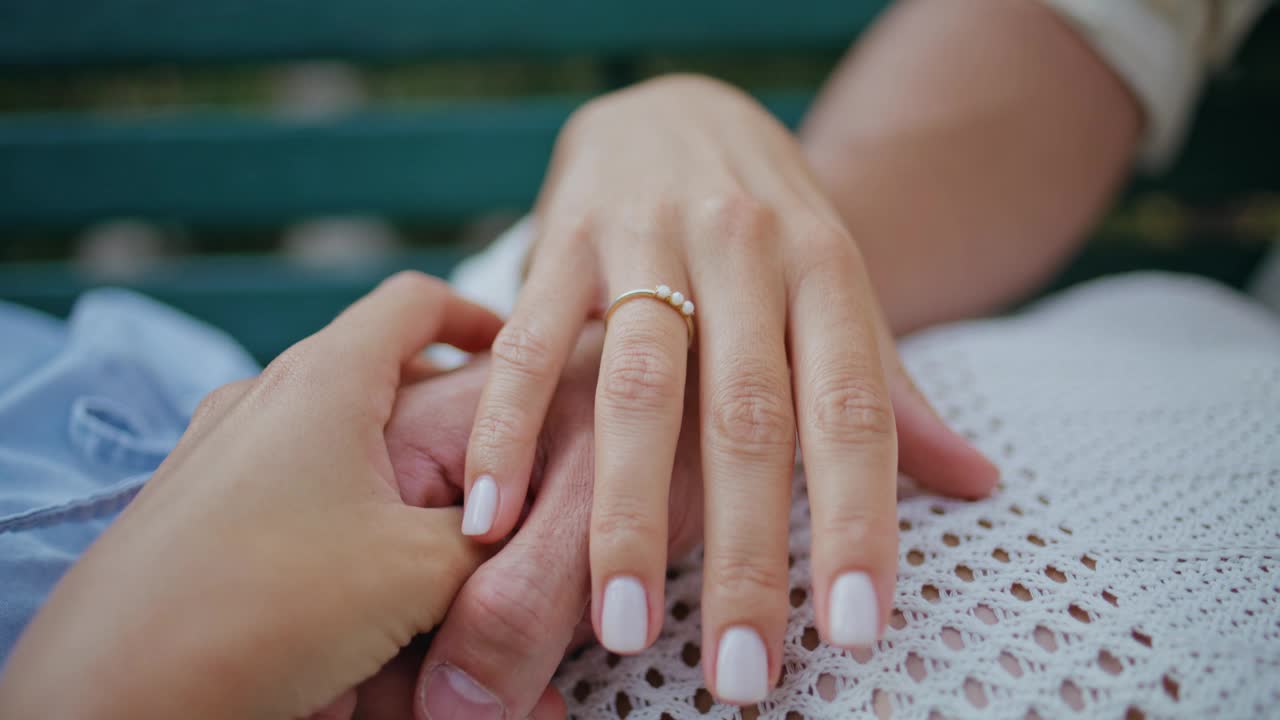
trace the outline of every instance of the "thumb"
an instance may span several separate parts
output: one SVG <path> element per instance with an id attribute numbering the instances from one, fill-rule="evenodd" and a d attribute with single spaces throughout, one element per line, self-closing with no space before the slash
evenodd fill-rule
<path id="1" fill-rule="evenodd" d="M 891 351 L 886 370 L 895 415 L 899 449 L 899 470 L 936 492 L 963 498 L 985 497 L 992 491 L 999 478 L 999 469 L 962 436 L 947 425 L 918 388 L 903 366 L 895 351 Z"/>
<path id="2" fill-rule="evenodd" d="M 543 694 L 567 649 L 589 599 L 589 573 L 587 547 L 592 469 L 589 459 L 590 434 L 582 434 L 569 453 L 552 452 L 546 471 L 547 482 L 535 499 L 529 517 L 509 543 L 467 581 L 435 637 L 422 668 L 417 694 L 416 717 L 420 720 L 496 720 L 501 718 L 554 717 L 556 705 Z"/>
<path id="3" fill-rule="evenodd" d="M 382 530 L 388 542 L 378 544 L 384 555 L 376 564 L 380 576 L 376 581 L 382 595 L 381 608 L 388 613 L 409 613 L 404 616 L 405 643 L 416 634 L 428 632 L 440 624 L 458 592 L 472 575 L 497 549 L 477 543 L 460 533 L 461 513 L 460 508 L 424 509 L 395 505 L 393 514 Z"/>

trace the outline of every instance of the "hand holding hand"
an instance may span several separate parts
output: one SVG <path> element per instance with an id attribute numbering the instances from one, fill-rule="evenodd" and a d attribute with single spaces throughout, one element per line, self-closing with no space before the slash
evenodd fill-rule
<path id="1" fill-rule="evenodd" d="M 281 355 L 258 378 L 221 388 L 203 402 L 183 439 L 128 508 L 60 582 L 15 649 L 0 684 L 0 717 L 301 717 L 326 707 L 329 718 L 351 715 L 357 685 L 375 674 L 417 635 L 436 626 L 460 586 L 485 557 L 481 549 L 458 534 L 459 512 L 409 507 L 400 497 L 384 437 L 404 368 L 428 342 L 444 341 L 472 351 L 486 347 L 500 321 L 485 310 L 453 297 L 441 282 L 409 273 L 393 277 L 322 330 Z"/>

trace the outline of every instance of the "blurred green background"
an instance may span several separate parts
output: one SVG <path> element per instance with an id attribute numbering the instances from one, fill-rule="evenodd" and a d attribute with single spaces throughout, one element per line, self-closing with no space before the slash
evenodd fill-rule
<path id="1" fill-rule="evenodd" d="M 226 328 L 263 360 L 313 329 L 385 273 L 406 265 L 442 274 L 461 256 L 481 247 L 528 207 L 556 125 L 582 98 L 675 70 L 706 73 L 749 88 L 792 123 L 846 46 L 884 4 L 875 0 L 788 3 L 655 3 L 645 8 L 554 1 L 535 6 L 498 2 L 428 9 L 400 0 L 367 3 L 227 0 L 216 7 L 189 2 L 51 0 L 0 6 L 0 297 L 63 313 L 79 291 L 99 284 L 137 287 Z M 1099 274 L 1149 267 L 1199 272 L 1241 287 L 1280 232 L 1280 41 L 1280 18 L 1272 10 L 1229 71 L 1215 81 L 1186 153 L 1168 177 L 1140 179 L 1100 225 L 1090 246 L 1055 283 L 1056 288 Z M 377 134 L 384 129 L 422 143 L 423 152 L 405 152 L 408 175 L 397 168 L 393 140 L 379 147 L 390 154 L 364 178 L 358 162 L 334 165 L 329 179 L 313 165 L 299 164 L 298 183 L 315 183 L 330 201 L 283 202 L 281 212 L 259 212 L 297 188 L 252 185 L 254 151 L 244 153 L 245 186 L 267 197 L 237 200 L 247 211 L 219 215 L 217 198 L 204 205 L 198 191 L 210 164 L 158 156 L 192 149 L 201 137 L 217 139 L 213 157 L 223 175 L 238 168 L 219 156 L 233 145 L 218 133 L 304 133 L 322 164 L 351 133 Z M 138 186 L 164 198 L 163 211 L 131 212 L 128 200 L 97 210 L 90 201 L 96 192 L 121 198 L 136 156 Z M 361 187 L 397 182 L 424 185 L 404 188 L 393 201 L 362 203 Z M 434 24 L 418 35 L 391 22 L 375 23 L 379 14 Z M 277 163 L 307 158 L 303 149 L 271 157 Z M 513 23 L 503 12 L 530 15 Z M 353 25 L 351 12 L 372 17 Z"/>

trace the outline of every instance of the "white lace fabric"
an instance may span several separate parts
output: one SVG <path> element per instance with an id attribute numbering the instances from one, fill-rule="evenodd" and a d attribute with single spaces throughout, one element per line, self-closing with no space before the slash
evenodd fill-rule
<path id="1" fill-rule="evenodd" d="M 1095 282 L 1015 317 L 946 327 L 904 342 L 904 360 L 935 407 L 1000 465 L 1003 480 L 993 497 L 975 502 L 948 500 L 901 485 L 899 578 L 891 625 L 876 649 L 848 654 L 818 641 L 810 599 L 809 526 L 803 479 L 798 473 L 791 516 L 791 616 L 785 643 L 783 680 L 766 702 L 744 710 L 712 703 L 700 667 L 700 563 L 690 560 L 669 575 L 665 626 L 653 649 L 624 659 L 593 647 L 563 665 L 556 679 L 576 718 L 842 718 L 864 716 L 904 718 L 997 717 L 1020 718 L 1261 717 L 1280 711 L 1280 320 L 1243 297 L 1200 280 L 1148 274 Z"/>

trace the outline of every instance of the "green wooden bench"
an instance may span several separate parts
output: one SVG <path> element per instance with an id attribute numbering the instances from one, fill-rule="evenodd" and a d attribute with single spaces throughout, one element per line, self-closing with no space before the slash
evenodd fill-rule
<path id="1" fill-rule="evenodd" d="M 195 108 L 161 113 L 15 112 L 0 114 L 0 245 L 19 235 L 125 217 L 238 228 L 278 224 L 315 215 L 357 213 L 448 225 L 494 210 L 522 211 L 534 198 L 557 128 L 584 97 L 639 79 L 659 67 L 808 58 L 830 64 L 882 9 L 883 0 L 838 0 L 606 3 L 583 0 L 478 0 L 468 3 L 434 3 L 417 0 L 14 0 L 0 4 L 0 77 L 66 77 L 89 68 L 238 67 L 308 59 L 340 59 L 376 68 L 408 62 L 477 62 L 499 58 L 536 64 L 575 59 L 591 68 L 591 86 L 563 94 L 457 99 L 433 97 L 416 104 L 397 102 L 310 120 L 251 110 Z M 193 258 L 163 264 L 128 284 L 225 328 L 264 360 L 316 328 L 393 268 L 414 267 L 442 275 L 459 258 L 458 248 L 409 251 L 368 267 L 321 270 L 299 267 L 271 254 Z M 1192 207 L 1230 210 L 1280 188 L 1280 13 L 1272 12 L 1246 47 L 1239 68 L 1215 84 L 1182 160 L 1167 175 L 1137 181 L 1134 194 L 1162 193 Z M 103 281 L 65 262 L 0 263 L 0 298 L 65 313 L 78 293 Z M 753 88 L 786 123 L 798 122 L 815 88 L 804 86 Z M 1216 271 L 1234 280 L 1248 270 L 1234 260 Z M 1175 264 L 1202 267 L 1207 260 L 1179 255 Z"/>

